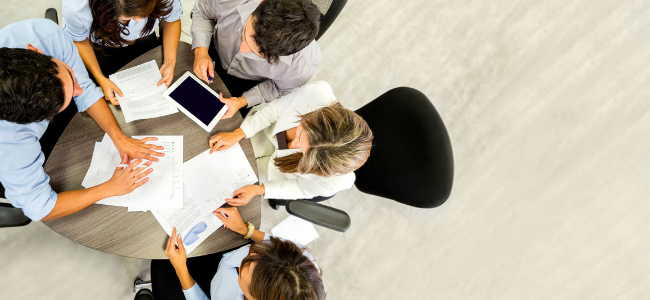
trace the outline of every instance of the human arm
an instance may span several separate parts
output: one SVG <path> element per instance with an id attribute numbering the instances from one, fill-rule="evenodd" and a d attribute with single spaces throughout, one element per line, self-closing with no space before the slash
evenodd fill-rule
<path id="1" fill-rule="evenodd" d="M 254 196 L 261 195 L 265 195 L 265 189 L 264 185 L 247 185 L 240 188 L 233 193 L 233 198 L 225 199 L 227 203 L 233 206 L 242 206 L 247 204 Z"/>
<path id="2" fill-rule="evenodd" d="M 209 299 L 191 276 L 187 267 L 187 257 L 181 235 L 176 233 L 176 228 L 174 227 L 172 234 L 168 240 L 165 250 L 165 254 L 169 259 L 178 277 L 186 299 L 189 300 L 209 300 Z"/>
<path id="3" fill-rule="evenodd" d="M 208 74 L 214 79 L 214 64 L 208 53 L 208 49 L 210 48 L 210 43 L 215 28 L 217 17 L 217 7 L 221 1 L 209 0 L 200 0 L 196 1 L 192 11 L 192 24 L 191 28 L 192 38 L 192 49 L 195 55 L 195 57 L 193 69 L 196 76 L 209 83 Z"/>
<path id="4" fill-rule="evenodd" d="M 109 108 L 105 101 L 98 101 L 89 108 L 86 111 L 100 127 L 110 136 L 116 147 L 121 155 L 127 154 L 131 158 L 142 159 L 146 159 L 154 161 L 159 161 L 155 156 L 162 156 L 165 154 L 153 150 L 163 150 L 163 147 L 147 144 L 145 142 L 156 140 L 156 138 L 147 138 L 140 140 L 129 138 L 122 132 Z"/>
<path id="5" fill-rule="evenodd" d="M 79 42 L 74 42 L 77 48 L 85 66 L 94 77 L 101 88 L 105 98 L 109 100 L 114 105 L 119 105 L 119 102 L 115 95 L 116 92 L 121 97 L 124 95 L 117 85 L 103 75 L 93 49 L 88 38 L 83 41 Z"/>
<path id="6" fill-rule="evenodd" d="M 144 184 L 149 180 L 145 177 L 152 172 L 151 168 L 143 172 L 146 167 L 136 167 L 143 161 L 139 160 L 135 160 L 125 168 L 117 168 L 110 180 L 97 186 L 82 190 L 67 191 L 59 194 L 55 205 L 51 212 L 41 220 L 45 221 L 58 218 L 75 213 L 98 201 L 109 197 L 127 194 Z M 124 154 L 122 164 L 128 163 L 128 157 Z"/>
<path id="7" fill-rule="evenodd" d="M 224 227 L 244 236 L 248 233 L 248 228 L 244 222 L 236 207 L 222 207 L 217 209 L 212 213 L 216 216 L 224 223 Z M 265 237 L 265 233 L 255 229 L 252 234 L 250 238 L 252 240 L 255 242 L 259 242 L 263 241 Z"/>
<path id="8" fill-rule="evenodd" d="M 319 196 L 333 196 L 339 191 L 351 188 L 355 180 L 354 172 L 341 175 L 336 175 L 328 177 L 317 177 L 313 179 L 309 179 L 302 177 L 295 179 L 272 180 L 264 183 L 265 189 L 264 194 L 266 199 L 285 199 L 289 200 L 302 199 L 310 199 Z"/>
<path id="9" fill-rule="evenodd" d="M 165 25 L 163 28 L 163 63 L 160 69 L 162 79 L 158 82 L 158 86 L 164 83 L 168 88 L 170 86 L 173 78 L 175 65 L 176 63 L 177 50 L 180 38 L 181 30 L 181 20 L 179 19 L 172 22 L 164 21 Z"/>

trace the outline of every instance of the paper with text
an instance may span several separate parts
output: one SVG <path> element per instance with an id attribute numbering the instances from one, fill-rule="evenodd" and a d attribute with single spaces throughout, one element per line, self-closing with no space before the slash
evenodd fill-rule
<path id="1" fill-rule="evenodd" d="M 213 214 L 203 215 L 200 210 L 198 205 L 187 188 L 183 188 L 183 208 L 174 210 L 151 210 L 152 213 L 161 226 L 170 237 L 175 226 L 177 230 L 177 234 L 181 234 L 182 240 L 187 254 L 191 253 L 197 247 L 214 232 L 224 224 Z"/>
<path id="2" fill-rule="evenodd" d="M 208 214 L 225 204 L 225 199 L 232 197 L 233 192 L 243 186 L 253 184 L 258 180 L 241 146 L 237 143 L 228 149 L 209 154 L 209 149 L 188 161 L 184 163 L 184 181 L 186 186 L 197 201 L 203 214 Z"/>
<path id="3" fill-rule="evenodd" d="M 117 96 L 118 100 L 127 123 L 136 120 L 153 118 L 168 115 L 179 111 L 161 95 L 167 90 L 166 84 L 156 85 L 162 78 L 162 77 L 155 61 L 153 60 L 146 63 L 110 75 L 109 79 L 115 83 L 120 89 L 124 96 Z"/>

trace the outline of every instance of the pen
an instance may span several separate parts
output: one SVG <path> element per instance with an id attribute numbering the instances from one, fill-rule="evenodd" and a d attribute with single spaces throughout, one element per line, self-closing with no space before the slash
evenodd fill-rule
<path id="1" fill-rule="evenodd" d="M 212 79 L 213 79 L 210 75 L 208 70 L 206 70 L 208 79 L 209 84 L 210 83 L 212 83 Z M 213 66 L 214 66 L 216 62 L 214 60 L 213 62 Z"/>

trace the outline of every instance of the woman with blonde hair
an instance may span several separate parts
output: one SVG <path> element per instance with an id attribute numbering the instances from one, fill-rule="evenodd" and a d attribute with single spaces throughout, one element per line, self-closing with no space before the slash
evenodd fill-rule
<path id="1" fill-rule="evenodd" d="M 239 128 L 231 132 L 221 132 L 211 137 L 209 141 L 211 152 L 225 150 L 244 138 L 250 138 L 257 160 L 260 185 L 247 185 L 234 192 L 232 198 L 225 201 L 234 206 L 246 205 L 255 195 L 263 195 L 268 199 L 310 199 L 318 197 L 331 197 L 339 191 L 350 188 L 355 180 L 354 171 L 363 165 L 369 157 L 373 136 L 366 122 L 354 112 L 344 108 L 336 99 L 330 86 L 325 81 L 318 81 L 304 86 L 289 94 L 252 111 Z"/>

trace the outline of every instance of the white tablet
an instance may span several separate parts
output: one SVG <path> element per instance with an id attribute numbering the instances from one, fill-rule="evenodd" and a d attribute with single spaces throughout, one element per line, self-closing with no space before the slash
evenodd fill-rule
<path id="1" fill-rule="evenodd" d="M 210 132 L 221 118 L 227 112 L 227 106 L 219 100 L 219 95 L 204 83 L 188 71 L 184 74 L 163 93 L 163 97 L 169 101 L 206 131 Z"/>

